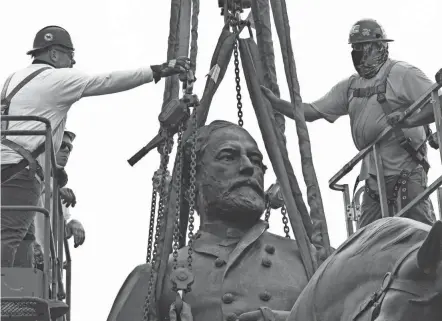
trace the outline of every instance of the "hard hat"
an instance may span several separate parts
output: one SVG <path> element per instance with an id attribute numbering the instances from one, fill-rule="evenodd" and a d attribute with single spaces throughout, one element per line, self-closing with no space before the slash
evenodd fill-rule
<path id="1" fill-rule="evenodd" d="M 72 143 L 76 137 L 76 134 L 70 131 L 66 130 L 65 130 L 63 134 L 63 135 L 67 135 L 71 141 Z"/>
<path id="2" fill-rule="evenodd" d="M 53 45 L 59 45 L 65 47 L 70 50 L 74 50 L 73 44 L 70 36 L 68 32 L 64 28 L 57 26 L 48 26 L 38 31 L 34 39 L 33 49 L 27 52 L 28 55 L 32 55 L 35 51 L 46 48 Z"/>
<path id="3" fill-rule="evenodd" d="M 388 39 L 384 30 L 380 24 L 376 20 L 370 19 L 362 19 L 355 23 L 350 31 L 348 43 L 350 44 L 354 44 L 368 42 L 376 42 L 381 41 L 390 42 L 395 40 Z"/>

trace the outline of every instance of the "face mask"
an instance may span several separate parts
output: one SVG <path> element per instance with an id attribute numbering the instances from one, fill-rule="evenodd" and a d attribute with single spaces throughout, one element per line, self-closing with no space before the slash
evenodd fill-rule
<path id="1" fill-rule="evenodd" d="M 353 50 L 351 53 L 354 66 L 357 70 L 357 66 L 359 66 L 361 64 L 363 56 L 363 51 L 361 50 Z"/>
<path id="2" fill-rule="evenodd" d="M 388 58 L 388 47 L 381 44 L 369 43 L 371 44 L 364 44 L 360 50 L 353 50 L 351 53 L 354 66 L 359 75 L 364 78 L 368 79 L 372 78 L 377 74 L 379 70 Z"/>

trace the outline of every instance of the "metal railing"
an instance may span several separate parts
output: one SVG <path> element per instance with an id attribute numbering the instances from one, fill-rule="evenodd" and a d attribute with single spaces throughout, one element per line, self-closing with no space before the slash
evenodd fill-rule
<path id="1" fill-rule="evenodd" d="M 393 132 L 393 127 L 388 126 L 375 140 L 371 145 L 362 150 L 354 157 L 336 174 L 329 180 L 329 185 L 330 189 L 343 192 L 345 211 L 345 217 L 348 236 L 352 235 L 355 229 L 354 222 L 358 220 L 359 210 L 359 198 L 364 189 L 360 189 L 354 196 L 354 200 L 351 200 L 349 186 L 348 184 L 337 184 L 342 178 L 352 171 L 355 166 L 367 155 L 372 152 L 374 157 L 376 169 L 378 187 L 382 217 L 388 217 L 389 213 L 382 161 L 379 152 L 380 143 Z M 442 75 L 442 69 L 436 75 L 436 79 L 437 83 L 431 86 L 417 101 L 404 111 L 404 117 L 401 122 L 406 120 L 416 111 L 428 103 L 432 104 L 436 127 L 437 137 L 439 145 L 439 150 L 442 164 L 442 111 L 438 91 L 442 86 L 441 73 Z M 442 179 L 442 175 L 437 179 L 420 194 L 398 212 L 395 216 L 401 217 L 409 210 L 436 190 L 438 190 L 439 216 L 442 215 Z"/>
<path id="2" fill-rule="evenodd" d="M 67 242 L 64 237 L 64 232 L 65 226 L 63 217 L 63 213 L 59 213 L 59 206 L 60 202 L 58 184 L 56 175 L 50 175 L 57 170 L 62 168 L 56 164 L 56 158 L 52 140 L 52 132 L 51 125 L 48 119 L 36 116 L 16 116 L 6 115 L 1 117 L 1 121 L 35 121 L 45 124 L 45 130 L 1 130 L 2 136 L 45 136 L 45 149 L 44 176 L 45 196 L 44 207 L 32 206 L 1 206 L 1 210 L 16 211 L 25 211 L 34 212 L 44 215 L 44 236 L 43 271 L 44 275 L 43 280 L 43 299 L 57 299 L 62 300 L 66 298 L 70 308 L 71 295 L 70 291 L 71 277 L 71 260 L 68 246 L 66 246 Z M 63 248 L 65 248 L 67 260 L 66 272 L 67 294 L 63 288 Z M 51 200 L 52 202 L 52 223 L 51 220 Z M 51 178 L 53 183 L 51 188 Z"/>

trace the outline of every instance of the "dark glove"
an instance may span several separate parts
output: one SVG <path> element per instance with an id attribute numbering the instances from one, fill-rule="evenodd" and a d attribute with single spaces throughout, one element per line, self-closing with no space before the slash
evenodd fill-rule
<path id="1" fill-rule="evenodd" d="M 283 206 L 284 206 L 284 201 L 280 187 L 279 183 L 277 181 L 274 185 L 273 183 L 266 192 L 266 195 L 270 204 L 271 209 L 277 209 Z"/>
<path id="2" fill-rule="evenodd" d="M 169 61 L 160 65 L 152 65 L 151 68 L 153 72 L 153 77 L 156 84 L 162 78 L 178 74 L 182 74 L 187 72 L 190 68 L 190 59 L 186 57 L 179 57 Z"/>

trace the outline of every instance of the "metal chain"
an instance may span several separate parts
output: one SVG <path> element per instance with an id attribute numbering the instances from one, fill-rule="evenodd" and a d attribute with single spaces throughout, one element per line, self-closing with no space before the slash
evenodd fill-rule
<path id="1" fill-rule="evenodd" d="M 179 244 L 180 232 L 179 225 L 180 227 L 181 201 L 181 192 L 182 188 L 181 184 L 182 180 L 183 153 L 182 148 L 182 142 L 183 130 L 184 126 L 182 122 L 179 126 L 177 144 L 177 179 L 178 185 L 176 189 L 176 210 L 174 230 L 173 237 L 173 253 L 172 251 L 173 259 L 173 269 L 175 270 L 178 265 L 178 252 Z"/>
<path id="2" fill-rule="evenodd" d="M 161 174 L 160 189 L 159 193 L 160 195 L 157 220 L 152 257 L 151 264 L 151 271 L 153 271 L 156 263 L 158 252 L 158 241 L 161 227 L 164 216 L 164 208 L 165 198 L 167 198 L 167 194 L 165 190 L 165 181 L 167 173 L 167 168 L 168 166 L 170 149 L 169 146 L 170 140 L 166 139 L 163 149 L 162 158 L 160 167 L 162 171 Z M 144 321 L 148 321 L 148 316 L 150 309 L 150 302 L 153 290 L 154 282 L 154 273 L 150 273 L 150 276 L 147 296 L 145 297 L 144 308 Z"/>
<path id="3" fill-rule="evenodd" d="M 157 192 L 154 187 L 152 190 L 151 210 L 149 227 L 148 242 L 148 246 L 147 250 L 146 263 L 150 263 L 151 259 L 152 248 L 153 242 L 154 227 L 155 221 L 156 208 L 157 198 Z"/>
<path id="4" fill-rule="evenodd" d="M 282 206 L 281 209 L 281 213 L 283 217 L 282 216 L 282 221 L 284 225 L 284 231 L 286 235 L 286 238 L 290 238 L 290 230 L 288 224 L 287 212 L 285 206 Z"/>
<path id="5" fill-rule="evenodd" d="M 271 212 L 270 201 L 267 201 L 266 204 L 265 220 L 268 224 L 269 222 L 269 220 Z"/>
<path id="6" fill-rule="evenodd" d="M 189 217 L 188 250 L 188 267 L 191 272 L 192 270 L 192 257 L 193 253 L 194 223 L 195 193 L 196 171 L 196 141 L 197 129 L 196 108 L 194 108 L 192 118 L 193 132 L 191 138 L 191 151 L 190 174 L 189 201 Z M 187 290 L 188 292 L 192 291 L 190 285 Z"/>
<path id="7" fill-rule="evenodd" d="M 238 43 L 236 40 L 234 43 L 234 58 L 235 72 L 236 90 L 237 94 L 236 96 L 237 100 L 238 116 L 238 125 L 242 127 L 243 125 L 243 121 L 242 117 L 243 117 L 242 107 L 242 103 L 241 101 L 242 97 L 241 92 L 240 77 L 239 62 Z"/>

